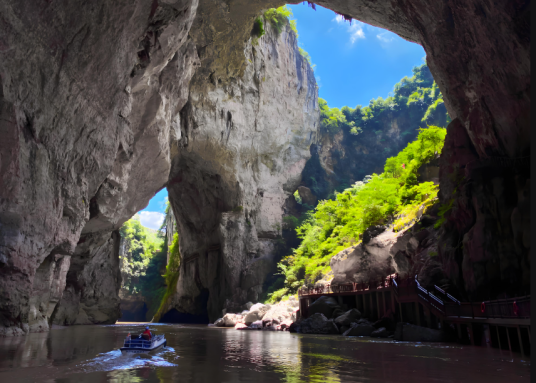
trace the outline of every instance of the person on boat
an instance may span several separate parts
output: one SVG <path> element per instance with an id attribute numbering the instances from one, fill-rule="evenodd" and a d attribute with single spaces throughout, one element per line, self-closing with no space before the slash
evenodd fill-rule
<path id="1" fill-rule="evenodd" d="M 151 340 L 153 336 L 149 328 L 149 326 L 146 326 L 145 330 L 142 334 L 142 338 L 144 338 L 146 340 Z"/>

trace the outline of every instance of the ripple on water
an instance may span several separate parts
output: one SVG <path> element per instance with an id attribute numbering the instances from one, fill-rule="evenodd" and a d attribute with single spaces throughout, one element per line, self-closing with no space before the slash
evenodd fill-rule
<path id="1" fill-rule="evenodd" d="M 144 367 L 177 367 L 178 365 L 167 361 L 170 359 L 176 359 L 179 357 L 171 347 L 164 347 L 162 350 L 152 355 L 150 354 L 141 354 L 123 353 L 119 350 L 115 350 L 97 355 L 96 357 L 80 364 L 75 367 L 72 372 L 75 373 L 84 372 L 111 371 L 115 370 L 134 369 Z M 163 358 L 164 355 L 166 359 Z"/>

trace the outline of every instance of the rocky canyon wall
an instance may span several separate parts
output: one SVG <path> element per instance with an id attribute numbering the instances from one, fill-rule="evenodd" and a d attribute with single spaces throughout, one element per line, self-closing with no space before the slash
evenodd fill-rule
<path id="1" fill-rule="evenodd" d="M 277 234 L 283 199 L 296 185 L 314 133 L 311 124 L 313 105 L 312 76 L 301 56 L 280 45 L 289 43 L 290 33 L 252 47 L 251 30 L 254 18 L 267 8 L 283 5 L 283 1 L 239 0 L 173 0 L 139 0 L 47 2 L 0 0 L 0 275 L 0 335 L 46 330 L 51 320 L 63 324 L 112 322 L 119 316 L 117 294 L 119 287 L 117 229 L 167 184 L 181 235 L 182 279 L 196 284 L 179 283 L 175 306 L 190 312 L 201 310 L 199 295 L 205 296 L 211 317 L 219 314 L 229 298 L 229 307 L 256 292 L 260 273 L 241 274 L 243 264 L 264 262 Z M 530 109 L 529 1 L 450 0 L 434 2 L 420 0 L 374 1 L 319 0 L 315 3 L 391 31 L 424 47 L 429 65 L 452 118 L 441 163 L 441 203 L 451 207 L 439 235 L 439 257 L 446 272 L 463 294 L 481 296 L 486 283 L 513 294 L 529 284 L 529 201 Z"/>
<path id="2" fill-rule="evenodd" d="M 181 312 L 202 315 L 206 312 L 212 321 L 221 315 L 222 309 L 235 310 L 248 301 L 256 301 L 263 288 L 264 281 L 276 271 L 277 255 L 276 246 L 281 234 L 284 201 L 295 191 L 301 180 L 301 172 L 310 154 L 310 145 L 316 141 L 319 118 L 316 81 L 311 67 L 299 52 L 296 36 L 287 24 L 279 34 L 269 23 L 265 23 L 266 34 L 262 37 L 250 36 L 244 50 L 246 65 L 242 76 L 222 81 L 212 74 L 207 81 L 200 70 L 192 79 L 189 101 L 181 112 L 180 130 L 174 132 L 176 139 L 168 188 L 170 202 L 176 215 L 180 242 L 181 264 L 175 297 L 170 306 Z M 200 40 L 194 25 L 191 33 Z"/>
<path id="3" fill-rule="evenodd" d="M 0 136 L 0 264 L 0 334 L 18 334 L 28 331 L 45 331 L 51 319 L 60 324 L 115 322 L 119 314 L 117 294 L 120 284 L 118 272 L 118 227 L 138 210 L 144 207 L 155 192 L 166 184 L 169 172 L 169 126 L 186 101 L 189 81 L 196 63 L 197 53 L 187 35 L 196 12 L 197 0 L 157 2 L 137 1 L 45 3 L 37 4 L 31 1 L 0 1 Z"/>

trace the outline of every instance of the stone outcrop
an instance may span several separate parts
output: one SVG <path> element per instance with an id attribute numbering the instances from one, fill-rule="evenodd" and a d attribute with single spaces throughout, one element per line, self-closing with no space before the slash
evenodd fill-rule
<path id="1" fill-rule="evenodd" d="M 372 334 L 376 329 L 369 323 L 365 322 L 366 323 L 353 323 L 351 324 L 349 329 L 345 331 L 342 335 L 345 336 L 368 336 Z"/>
<path id="2" fill-rule="evenodd" d="M 328 318 L 331 318 L 335 310 L 340 309 L 340 307 L 336 300 L 332 297 L 325 296 L 321 296 L 313 302 L 313 303 L 309 305 L 308 310 L 308 314 L 311 315 L 318 313 L 322 314 Z"/>
<path id="3" fill-rule="evenodd" d="M 333 319 L 327 319 L 325 315 L 321 313 L 316 313 L 303 320 L 299 323 L 297 328 L 297 332 L 307 334 L 338 334 L 339 332 L 337 325 L 334 323 Z"/>
<path id="4" fill-rule="evenodd" d="M 400 322 L 396 324 L 396 329 L 394 335 L 394 339 L 400 341 L 423 342 L 439 342 L 447 340 L 446 334 L 442 331 Z"/>
<path id="5" fill-rule="evenodd" d="M 339 327 L 344 326 L 348 326 L 353 322 L 355 322 L 361 318 L 361 314 L 359 310 L 355 309 L 350 309 L 352 310 L 349 310 L 345 313 L 341 315 L 336 317 L 335 322 Z"/>
<path id="6" fill-rule="evenodd" d="M 391 251 L 392 246 L 395 244 L 400 233 L 396 233 L 381 226 L 375 226 L 366 230 L 363 234 L 363 241 L 359 244 L 343 250 L 331 258 L 330 264 L 334 277 L 331 283 L 335 285 L 343 283 L 355 282 L 357 283 L 373 281 L 377 281 L 395 272 L 396 270 Z"/>
<path id="7" fill-rule="evenodd" d="M 47 2 L 0 0 L 0 292 L 0 334 L 14 334 L 46 330 L 51 319 L 58 323 L 111 323 L 118 317 L 118 228 L 166 184 L 181 233 L 181 251 L 185 255 L 175 305 L 192 313 L 205 306 L 215 319 L 220 309 L 259 294 L 259 278 L 273 259 L 272 246 L 284 197 L 295 190 L 306 151 L 314 138 L 310 123 L 290 124 L 314 109 L 314 96 L 306 66 L 298 54 L 284 56 L 277 45 L 292 38 L 288 32 L 253 50 L 251 35 L 253 20 L 263 9 L 284 4 L 280 1 L 200 0 L 142 0 Z M 448 276 L 462 294 L 477 298 L 503 293 L 520 294 L 530 285 L 529 240 L 530 70 L 529 1 L 499 1 L 492 4 L 480 0 L 427 2 L 421 0 L 364 2 L 340 0 L 318 0 L 318 4 L 376 26 L 383 27 L 425 47 L 428 62 L 452 119 L 440 164 L 440 203 L 449 208 L 439 234 L 438 256 Z M 291 130 L 273 129 L 262 123 L 262 110 L 272 111 L 281 109 L 274 117 Z M 271 70 L 268 61 L 280 62 L 279 83 L 258 75 Z M 292 103 L 285 104 L 285 92 L 299 93 Z M 196 67 L 198 71 L 188 97 L 189 83 Z M 268 84 L 277 92 L 261 97 Z"/>
<path id="8" fill-rule="evenodd" d="M 244 302 L 257 300 L 267 277 L 276 271 L 275 265 L 280 259 L 277 253 L 277 240 L 281 235 L 284 202 L 299 186 L 302 169 L 310 155 L 309 148 L 315 139 L 319 114 L 316 83 L 312 69 L 299 52 L 296 36 L 287 24 L 280 34 L 265 23 L 266 34 L 260 38 L 250 36 L 243 53 L 247 60 L 242 76 L 225 83 L 215 76 L 207 82 L 200 70 L 192 80 L 189 101 L 180 113 L 180 127 L 175 134 L 172 165 L 168 186 L 170 203 L 174 210 L 180 235 L 180 247 L 182 262 L 175 297 L 170 306 L 180 311 L 196 313 L 206 309 L 211 320 L 216 319 L 223 308 L 236 312 Z M 201 300 L 202 292 L 208 293 L 208 303 Z"/>

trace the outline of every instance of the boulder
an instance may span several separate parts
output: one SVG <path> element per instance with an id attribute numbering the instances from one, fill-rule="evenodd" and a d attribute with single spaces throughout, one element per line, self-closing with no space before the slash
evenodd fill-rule
<path id="1" fill-rule="evenodd" d="M 235 323 L 237 324 L 233 327 L 237 330 L 243 330 L 248 328 L 248 326 L 243 323 Z"/>
<path id="2" fill-rule="evenodd" d="M 335 299 L 331 297 L 326 296 L 322 296 L 312 303 L 308 308 L 309 316 L 314 314 L 319 313 L 323 314 L 326 318 L 331 318 L 334 310 L 340 307 Z"/>
<path id="3" fill-rule="evenodd" d="M 253 329 L 259 329 L 259 331 L 262 327 L 262 322 L 263 321 L 260 320 L 256 321 L 250 324 L 249 327 Z"/>
<path id="4" fill-rule="evenodd" d="M 223 319 L 224 318 L 220 318 L 218 319 L 214 322 L 214 324 L 215 326 L 220 327 L 225 327 L 225 323 Z"/>
<path id="5" fill-rule="evenodd" d="M 280 322 L 290 318 L 294 309 L 283 302 L 272 306 L 266 313 L 263 317 L 263 320 L 277 320 Z"/>
<path id="6" fill-rule="evenodd" d="M 328 320 L 324 314 L 320 313 L 315 313 L 300 323 L 298 332 L 308 334 L 338 334 L 339 331 L 333 320 Z"/>
<path id="7" fill-rule="evenodd" d="M 331 318 L 336 318 L 342 315 L 344 315 L 345 311 L 340 308 L 336 308 L 333 312 L 331 316 Z"/>
<path id="8" fill-rule="evenodd" d="M 280 324 L 281 329 L 284 330 L 288 330 L 293 323 L 292 321 L 288 320 L 284 321 Z"/>
<path id="9" fill-rule="evenodd" d="M 298 188 L 298 192 L 302 200 L 302 202 L 311 206 L 315 206 L 317 202 L 317 197 L 314 195 L 310 189 L 304 186 L 299 186 Z"/>
<path id="10" fill-rule="evenodd" d="M 334 276 L 330 284 L 335 285 L 353 282 L 358 283 L 366 281 L 377 280 L 397 271 L 391 253 L 392 246 L 397 242 L 397 239 L 401 234 L 392 230 L 385 230 L 385 226 L 371 228 L 365 235 L 362 243 L 343 250 L 331 258 L 330 262 L 330 266 Z"/>
<path id="11" fill-rule="evenodd" d="M 340 334 L 344 334 L 344 332 L 345 332 L 351 327 L 349 326 L 340 326 L 339 329 Z"/>
<path id="12" fill-rule="evenodd" d="M 352 324 L 352 325 L 347 331 L 343 333 L 343 336 L 369 336 L 375 329 L 372 325 L 363 323 L 364 324 Z"/>
<path id="13" fill-rule="evenodd" d="M 339 327 L 342 326 L 350 326 L 351 322 L 355 322 L 361 318 L 361 314 L 359 310 L 355 309 L 350 309 L 352 310 L 349 310 L 345 313 L 337 317 L 336 316 L 335 322 Z"/>
<path id="14" fill-rule="evenodd" d="M 243 305 L 244 310 L 248 310 L 249 311 L 253 305 L 253 303 L 251 302 L 247 302 L 247 303 Z"/>
<path id="15" fill-rule="evenodd" d="M 387 338 L 389 335 L 389 333 L 385 327 L 382 327 L 370 333 L 370 337 L 381 338 Z"/>
<path id="16" fill-rule="evenodd" d="M 395 340 L 402 341 L 425 342 L 438 342 L 445 341 L 446 337 L 444 332 L 440 330 L 431 329 L 427 328 L 406 323 L 399 322 L 396 326 L 394 337 Z"/>
<path id="17" fill-rule="evenodd" d="M 251 311 L 246 315 L 244 319 L 244 323 L 247 325 L 249 325 L 254 322 L 262 319 L 263 318 L 263 314 L 257 310 L 253 311 Z"/>
<path id="18" fill-rule="evenodd" d="M 243 317 L 240 315 L 229 313 L 227 314 L 225 314 L 223 318 L 225 328 L 226 327 L 233 327 L 238 323 L 243 322 Z"/>
<path id="19" fill-rule="evenodd" d="M 379 321 L 374 322 L 373 326 L 377 329 L 384 327 L 388 329 L 389 331 L 393 331 L 395 327 L 393 320 L 389 317 L 383 317 L 378 320 Z"/>
<path id="20" fill-rule="evenodd" d="M 253 305 L 252 305 L 249 310 L 250 312 L 257 311 L 258 311 L 263 315 L 267 312 L 269 311 L 272 306 L 270 305 L 265 305 L 261 303 L 257 303 Z"/>
<path id="21" fill-rule="evenodd" d="M 296 322 L 294 322 L 289 326 L 288 331 L 292 333 L 297 333 L 299 329 L 300 325 Z"/>

